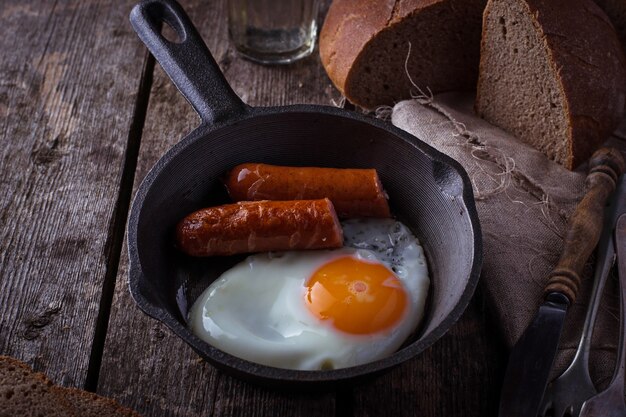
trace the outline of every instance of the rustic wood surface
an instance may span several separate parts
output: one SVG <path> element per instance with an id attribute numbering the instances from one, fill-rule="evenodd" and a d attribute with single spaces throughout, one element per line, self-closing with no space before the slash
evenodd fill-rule
<path id="1" fill-rule="evenodd" d="M 115 278 L 116 257 L 121 241 L 114 218 L 135 102 L 141 79 L 140 71 L 145 54 L 127 25 L 127 13 L 134 1 L 75 1 L 47 2 L 4 0 L 0 2 L 0 113 L 2 153 L 0 163 L 0 352 L 24 360 L 57 381 L 70 386 L 82 386 L 87 382 L 90 359 L 97 330 L 103 288 Z"/>
<path id="2" fill-rule="evenodd" d="M 10 53 L 0 64 L 0 112 L 4 125 L 2 138 L 6 145 L 1 158 L 2 246 L 0 253 L 0 353 L 15 356 L 44 371 L 57 383 L 85 388 L 113 398 L 147 416 L 374 416 L 385 415 L 456 416 L 495 416 L 504 363 L 504 350 L 479 294 L 453 329 L 421 356 L 366 384 L 325 393 L 297 394 L 269 390 L 234 379 L 206 364 L 167 328 L 138 310 L 128 291 L 128 256 L 122 239 L 131 196 L 152 165 L 161 155 L 198 124 L 198 118 L 157 64 L 149 57 L 126 21 L 134 1 L 110 3 L 92 1 L 41 5 L 31 0 L 0 3 L 2 50 Z M 263 67 L 239 58 L 227 41 L 225 0 L 212 1 L 181 1 L 237 94 L 246 102 L 256 106 L 314 103 L 331 105 L 341 98 L 326 76 L 316 54 L 291 66 Z"/>

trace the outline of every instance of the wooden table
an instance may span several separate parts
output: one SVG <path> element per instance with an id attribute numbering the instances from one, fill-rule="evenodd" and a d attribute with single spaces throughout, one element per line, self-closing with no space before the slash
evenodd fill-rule
<path id="1" fill-rule="evenodd" d="M 364 385 L 318 394 L 294 394 L 272 391 L 234 379 L 211 367 L 161 324 L 143 314 L 133 303 L 127 288 L 128 266 L 124 229 L 133 192 L 154 162 L 199 122 L 195 114 L 142 45 L 128 24 L 128 15 L 135 1 L 71 0 L 52 1 L 4 0 L 0 2 L 0 114 L 2 153 L 0 160 L 0 354 L 18 357 L 59 384 L 83 388 L 113 398 L 147 416 L 271 416 L 282 415 L 327 416 L 495 416 L 505 360 L 504 349 L 481 299 L 480 289 L 460 321 L 443 338 L 421 356 Z M 236 93 L 253 106 L 317 103 L 329 105 L 341 99 L 321 67 L 317 53 L 293 66 L 263 67 L 239 58 L 227 41 L 225 1 L 182 1 Z"/>

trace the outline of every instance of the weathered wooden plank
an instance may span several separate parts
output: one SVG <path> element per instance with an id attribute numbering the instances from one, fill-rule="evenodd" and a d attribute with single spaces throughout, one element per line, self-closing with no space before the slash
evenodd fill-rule
<path id="1" fill-rule="evenodd" d="M 145 55 L 131 34 L 126 22 L 132 1 L 53 1 L 4 0 L 0 7 L 0 141 L 2 145 L 0 162 L 0 353 L 14 356 L 47 373 L 54 382 L 79 387 L 85 385 L 103 285 L 109 266 L 108 261 L 112 243 L 107 237 L 115 208 L 133 110 Z"/>
<path id="2" fill-rule="evenodd" d="M 128 259 L 125 248 L 120 265 L 98 387 L 98 393 L 114 397 L 148 416 L 260 416 L 293 415 L 324 416 L 334 415 L 335 404 L 334 394 L 300 395 L 273 392 L 240 381 L 227 376 L 200 360 L 196 354 L 165 327 L 141 313 L 132 301 L 127 288 Z M 216 2 L 187 1 L 181 2 L 198 28 L 235 91 L 251 105 L 279 105 L 297 103 L 330 103 L 331 98 L 338 98 L 315 56 L 289 67 L 265 67 L 241 60 L 228 45 L 225 12 L 226 0 Z M 155 161 L 199 122 L 194 113 L 157 64 L 141 145 L 135 180 L 135 189 Z"/>
<path id="3" fill-rule="evenodd" d="M 356 388 L 353 393 L 354 403 L 353 417 L 363 417 L 389 415 L 401 417 L 406 416 L 420 416 L 424 417 L 449 416 L 481 417 L 496 416 L 499 397 L 506 359 L 503 345 L 495 333 L 495 324 L 487 318 L 487 314 L 481 303 L 479 294 L 472 302 L 457 324 L 441 339 L 418 357 L 402 365 L 368 385 Z"/>

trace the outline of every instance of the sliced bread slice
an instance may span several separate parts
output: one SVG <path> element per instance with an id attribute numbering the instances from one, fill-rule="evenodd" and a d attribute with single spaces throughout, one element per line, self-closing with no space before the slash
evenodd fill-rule
<path id="1" fill-rule="evenodd" d="M 587 159 L 617 126 L 623 116 L 626 96 L 626 60 L 614 30 L 606 15 L 590 0 L 489 0 L 484 15 L 476 109 L 479 115 L 494 124 L 501 127 L 571 170 Z"/>
<path id="2" fill-rule="evenodd" d="M 80 416 L 65 397 L 55 391 L 52 382 L 40 373 L 35 373 L 30 367 L 18 360 L 7 356 L 0 356 L 0 417 L 67 417 Z"/>
<path id="3" fill-rule="evenodd" d="M 454 90 L 473 90 L 476 84 L 480 44 L 482 13 L 487 0 L 334 0 L 330 7 L 320 34 L 319 44 L 321 60 L 331 80 L 347 99 L 353 103 L 368 109 L 379 105 L 390 104 L 409 97 L 414 88 L 412 81 L 426 94 L 429 90 L 433 93 Z"/>

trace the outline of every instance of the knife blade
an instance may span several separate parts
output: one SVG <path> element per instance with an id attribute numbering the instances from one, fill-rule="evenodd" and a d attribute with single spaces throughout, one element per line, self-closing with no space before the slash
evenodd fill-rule
<path id="1" fill-rule="evenodd" d="M 565 315 L 569 304 L 568 298 L 563 293 L 550 293 L 540 307 L 533 320 L 522 335 L 511 352 L 505 375 L 505 381 L 501 393 L 499 417 L 511 417 L 516 416 L 533 417 L 537 415 L 539 408 L 556 353 Z M 543 336 L 537 338 L 538 334 Z M 518 381 L 517 385 L 514 381 Z"/>
<path id="2" fill-rule="evenodd" d="M 576 298 L 580 284 L 580 276 L 587 260 L 597 244 L 603 227 L 605 207 L 607 201 L 615 189 L 618 179 L 625 169 L 625 162 L 620 152 L 614 149 L 601 148 L 591 157 L 586 182 L 587 192 L 576 208 L 568 223 L 561 256 L 557 265 L 548 277 L 548 283 L 544 291 L 544 299 L 533 319 L 511 351 L 505 374 L 499 407 L 499 417 L 536 417 L 539 409 L 558 347 L 563 324 L 568 308 Z"/>

